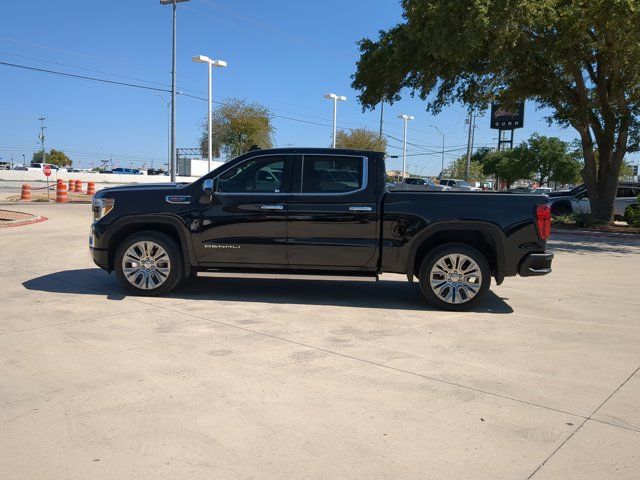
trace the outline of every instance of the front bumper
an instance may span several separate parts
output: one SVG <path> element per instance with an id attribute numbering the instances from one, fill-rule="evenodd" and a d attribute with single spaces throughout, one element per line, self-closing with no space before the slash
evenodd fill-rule
<path id="1" fill-rule="evenodd" d="M 518 271 L 519 275 L 524 277 L 531 276 L 537 276 L 546 275 L 552 272 L 551 266 L 554 256 L 553 252 L 546 251 L 543 253 L 532 253 L 525 256 L 521 262 Z"/>
<path id="2" fill-rule="evenodd" d="M 98 249 L 94 248 L 90 248 L 92 258 L 95 264 L 99 267 L 105 270 L 109 271 L 109 259 L 108 250 Z"/>
<path id="3" fill-rule="evenodd" d="M 99 267 L 109 272 L 109 253 L 108 249 L 98 248 L 96 246 L 101 246 L 97 241 L 96 243 L 97 238 L 96 238 L 94 226 L 92 225 L 90 232 L 89 239 L 89 247 L 93 261 Z"/>

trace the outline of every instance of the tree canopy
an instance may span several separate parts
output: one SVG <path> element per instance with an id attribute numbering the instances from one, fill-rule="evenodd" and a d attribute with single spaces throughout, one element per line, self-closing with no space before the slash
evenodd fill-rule
<path id="1" fill-rule="evenodd" d="M 218 154 L 227 157 L 234 157 L 246 153 L 253 147 L 268 148 L 272 147 L 272 137 L 275 130 L 271 120 L 271 113 L 267 108 L 257 103 L 251 103 L 238 99 L 229 99 L 213 111 L 212 118 L 212 150 Z M 200 142 L 200 146 L 203 156 L 207 155 L 208 146 L 207 121 L 205 120 L 202 125 L 203 129 Z"/>
<path id="2" fill-rule="evenodd" d="M 467 157 L 464 155 L 455 160 L 445 167 L 442 178 L 460 179 L 464 179 L 466 174 L 466 169 Z M 469 170 L 469 182 L 481 181 L 480 182 L 487 178 L 487 176 L 484 172 L 482 162 L 477 158 L 472 157 Z"/>
<path id="3" fill-rule="evenodd" d="M 619 172 L 626 152 L 638 150 L 640 102 L 640 5 L 636 0 L 523 0 L 507 2 L 503 0 L 403 0 L 404 21 L 386 31 L 381 31 L 377 40 L 364 39 L 359 42 L 361 55 L 352 84 L 360 92 L 359 99 L 365 108 L 372 108 L 381 101 L 398 101 L 404 88 L 425 100 L 430 111 L 437 113 L 446 105 L 457 101 L 483 109 L 494 99 L 508 106 L 527 99 L 552 110 L 549 120 L 575 129 L 580 137 L 584 162 L 581 174 L 587 186 L 592 214 L 599 220 L 611 220 Z M 596 163 L 594 153 L 597 148 L 602 161 Z"/>
<path id="4" fill-rule="evenodd" d="M 488 152 L 485 156 L 482 163 L 484 172 L 505 181 L 508 189 L 517 179 L 531 179 L 537 169 L 531 155 L 527 152 L 527 148 L 526 144 L 522 144 L 512 149 Z"/>
<path id="5" fill-rule="evenodd" d="M 50 163 L 62 167 L 71 166 L 73 162 L 64 152 L 56 149 L 51 149 L 47 154 L 44 162 L 43 161 L 43 152 L 39 151 L 34 153 L 32 159 L 32 163 Z"/>
<path id="6" fill-rule="evenodd" d="M 349 130 L 338 130 L 336 136 L 336 147 L 341 148 L 346 148 L 362 150 L 378 151 L 385 152 L 387 147 L 387 142 L 386 137 L 380 137 L 379 134 L 365 127 Z"/>

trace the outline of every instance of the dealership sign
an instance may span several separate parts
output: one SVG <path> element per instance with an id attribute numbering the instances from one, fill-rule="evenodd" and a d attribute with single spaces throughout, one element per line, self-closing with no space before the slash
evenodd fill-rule
<path id="1" fill-rule="evenodd" d="M 493 102 L 491 106 L 491 129 L 506 130 L 511 130 L 524 127 L 524 102 L 518 102 L 515 108 L 511 109 L 502 108 L 498 103 Z"/>

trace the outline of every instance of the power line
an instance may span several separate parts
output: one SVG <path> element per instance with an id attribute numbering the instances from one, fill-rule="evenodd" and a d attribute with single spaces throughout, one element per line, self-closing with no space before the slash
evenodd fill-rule
<path id="1" fill-rule="evenodd" d="M 111 84 L 155 91 L 164 92 L 169 92 L 170 90 L 130 83 L 104 79 L 69 73 L 46 69 L 30 66 L 0 61 L 0 65 L 45 73 L 85 80 L 98 82 L 107 84 Z"/>

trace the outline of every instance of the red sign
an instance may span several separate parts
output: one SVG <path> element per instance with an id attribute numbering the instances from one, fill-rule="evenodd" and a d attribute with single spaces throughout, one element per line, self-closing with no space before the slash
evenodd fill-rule
<path id="1" fill-rule="evenodd" d="M 51 174 L 51 167 L 48 165 L 44 165 L 42 168 L 43 172 L 46 177 L 49 177 Z"/>

